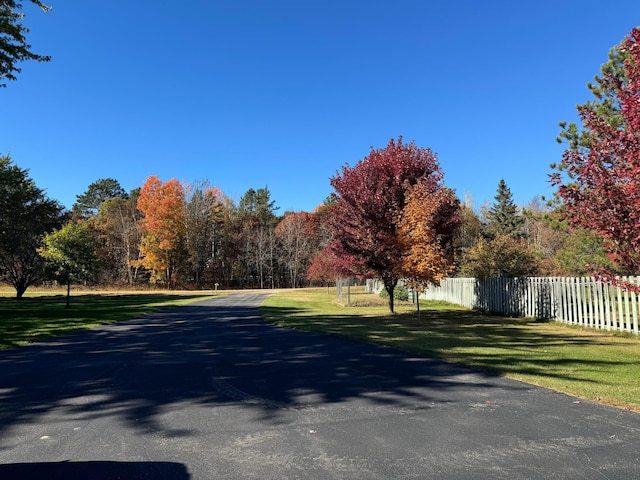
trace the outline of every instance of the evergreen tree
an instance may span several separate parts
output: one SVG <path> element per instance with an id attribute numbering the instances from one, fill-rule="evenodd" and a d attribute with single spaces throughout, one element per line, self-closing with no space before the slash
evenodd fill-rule
<path id="1" fill-rule="evenodd" d="M 96 215 L 103 203 L 107 200 L 114 198 L 127 198 L 127 194 L 118 181 L 112 178 L 100 179 L 90 184 L 84 193 L 76 196 L 76 202 L 72 208 L 74 213 L 82 217 L 90 217 Z"/>
<path id="2" fill-rule="evenodd" d="M 513 201 L 511 192 L 503 178 L 501 179 L 498 186 L 495 202 L 487 213 L 487 218 L 486 231 L 489 237 L 494 237 L 500 235 L 510 236 L 516 238 L 521 237 L 524 224 L 524 220 L 519 212 L 518 208 Z"/>
<path id="3" fill-rule="evenodd" d="M 618 45 L 610 49 L 607 62 L 601 65 L 600 75 L 594 75 L 594 83 L 588 82 L 587 87 L 593 95 L 593 99 L 577 106 L 577 110 L 588 110 L 611 126 L 618 128 L 622 126 L 624 121 L 621 111 L 619 98 L 616 91 L 612 86 L 610 79 L 614 79 L 622 85 L 626 84 L 628 80 L 624 65 L 625 60 L 629 58 L 629 54 Z M 556 140 L 559 143 L 566 143 L 571 150 L 580 150 L 584 151 L 590 149 L 593 143 L 593 132 L 586 129 L 582 129 L 574 122 L 559 122 L 561 130 Z M 553 164 L 552 168 L 562 170 L 562 165 Z"/>
<path id="4" fill-rule="evenodd" d="M 28 287 L 41 278 L 43 261 L 38 252 L 38 248 L 42 246 L 42 239 L 45 234 L 60 226 L 63 208 L 57 201 L 48 198 L 43 190 L 37 187 L 34 182 L 28 175 L 28 171 L 20 168 L 12 162 L 11 158 L 7 156 L 0 156 L 0 280 L 8 282 L 16 289 L 16 298 L 20 299 Z"/>
<path id="5" fill-rule="evenodd" d="M 266 276 L 270 278 L 272 289 L 274 286 L 275 246 L 275 235 L 274 231 L 278 221 L 276 213 L 279 207 L 275 206 L 275 201 L 271 200 L 270 192 L 267 186 L 257 190 L 249 189 L 240 200 L 238 208 L 238 219 L 241 223 L 242 248 L 245 259 L 243 279 L 264 289 Z"/>
<path id="6" fill-rule="evenodd" d="M 271 194 L 267 186 L 256 190 L 250 188 L 241 198 L 238 207 L 240 214 L 245 216 L 258 223 L 261 226 L 275 226 L 277 223 L 276 211 L 279 209 L 271 199 Z"/>

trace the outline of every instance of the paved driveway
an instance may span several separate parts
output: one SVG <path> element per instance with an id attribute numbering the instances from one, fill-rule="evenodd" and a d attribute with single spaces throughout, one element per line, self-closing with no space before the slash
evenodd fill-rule
<path id="1" fill-rule="evenodd" d="M 264 294 L 240 294 L 214 299 L 0 353 L 0 478 L 165 479 L 359 479 L 415 478 L 452 479 L 640 479 L 640 415 L 589 403 L 536 387 L 393 350 L 327 336 L 280 329 L 264 323 L 256 312 Z"/>

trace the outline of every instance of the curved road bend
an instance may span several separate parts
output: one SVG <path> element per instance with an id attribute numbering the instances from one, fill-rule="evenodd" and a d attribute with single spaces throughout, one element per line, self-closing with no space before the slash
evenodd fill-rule
<path id="1" fill-rule="evenodd" d="M 0 353 L 0 478 L 99 479 L 360 479 L 418 478 L 457 479 L 640 479 L 640 415 L 581 401 L 555 392 L 398 351 L 333 337 L 278 328 L 264 323 L 256 310 L 267 295 L 252 293 L 220 297 Z"/>

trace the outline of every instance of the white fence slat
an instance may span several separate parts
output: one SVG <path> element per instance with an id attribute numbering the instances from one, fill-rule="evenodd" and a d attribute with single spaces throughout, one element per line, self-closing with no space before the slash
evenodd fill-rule
<path id="1" fill-rule="evenodd" d="M 588 278 L 589 286 L 589 294 L 590 296 L 588 305 L 590 310 L 589 322 L 588 325 L 594 328 L 598 328 L 598 322 L 599 314 L 598 305 L 599 307 L 598 300 L 599 298 L 596 285 L 592 278 Z"/>
<path id="2" fill-rule="evenodd" d="M 575 289 L 576 297 L 577 313 L 578 311 L 577 318 L 577 324 L 583 324 L 585 318 L 584 303 L 584 290 L 583 279 L 579 278 L 575 278 Z"/>
<path id="3" fill-rule="evenodd" d="M 619 289 L 620 291 L 619 295 L 621 296 L 620 309 L 620 317 L 624 320 L 620 323 L 619 327 L 621 331 L 630 331 L 630 325 L 629 321 L 630 317 L 629 306 L 629 292 L 627 291 L 622 292 L 622 289 Z M 625 282 L 630 282 L 629 277 L 624 277 Z M 622 312 L 624 308 L 624 313 Z M 624 298 L 624 301 L 621 299 Z"/>
<path id="4" fill-rule="evenodd" d="M 597 308 L 598 312 L 597 316 L 596 323 L 597 328 L 605 328 L 605 320 L 604 285 L 600 284 L 601 283 L 594 282 L 594 289 L 596 290 L 597 302 Z"/>
<path id="5" fill-rule="evenodd" d="M 635 292 L 631 292 L 632 298 L 632 312 L 633 322 L 631 331 L 637 335 L 638 335 L 638 311 L 637 313 L 638 305 L 638 294 Z M 636 284 L 637 282 L 637 276 L 636 278 Z"/>
<path id="6" fill-rule="evenodd" d="M 580 298 L 578 295 L 578 278 L 569 278 L 568 280 L 570 284 L 571 288 L 571 292 L 570 294 L 572 299 L 573 315 L 572 319 L 574 324 L 580 324 L 580 316 L 579 311 L 581 307 L 580 302 Z"/>

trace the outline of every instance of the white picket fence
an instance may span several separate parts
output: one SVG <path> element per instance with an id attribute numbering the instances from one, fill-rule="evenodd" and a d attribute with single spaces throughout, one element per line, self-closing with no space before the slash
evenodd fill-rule
<path id="1" fill-rule="evenodd" d="M 485 279 L 463 278 L 451 278 L 443 280 L 439 287 L 431 286 L 420 297 L 429 300 L 442 300 L 470 308 L 517 317 L 533 317 L 539 319 L 552 319 L 561 322 L 595 328 L 630 332 L 639 335 L 638 317 L 640 310 L 640 295 L 585 277 L 527 277 L 525 278 L 491 278 Z M 623 277 L 630 283 L 640 284 L 640 277 Z"/>
<path id="2" fill-rule="evenodd" d="M 640 295 L 600 282 L 588 277 L 525 277 L 523 278 L 490 278 L 486 279 L 464 278 L 451 278 L 441 281 L 440 286 L 430 286 L 420 297 L 426 300 L 442 300 L 472 309 L 518 317 L 531 317 L 539 319 L 550 319 L 566 323 L 601 329 L 623 331 L 639 335 Z M 367 292 L 378 293 L 382 288 L 381 281 L 367 281 Z M 640 284 L 640 277 L 622 277 L 629 283 Z"/>

